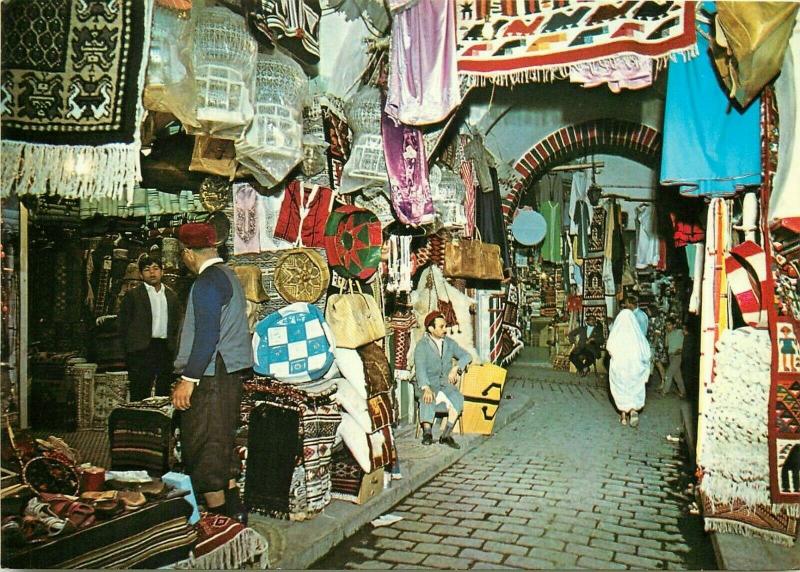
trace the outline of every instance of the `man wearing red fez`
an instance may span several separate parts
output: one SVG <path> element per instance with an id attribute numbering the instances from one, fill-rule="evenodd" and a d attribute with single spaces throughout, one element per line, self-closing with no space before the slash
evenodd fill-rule
<path id="1" fill-rule="evenodd" d="M 433 442 L 432 429 L 437 405 L 443 404 L 447 407 L 448 421 L 445 429 L 440 437 L 439 442 L 457 450 L 461 446 L 454 440 L 451 433 L 456 421 L 463 411 L 464 398 L 456 386 L 465 369 L 472 360 L 471 356 L 453 340 L 446 336 L 446 320 L 440 311 L 431 311 L 424 320 L 426 333 L 416 346 L 414 356 L 418 392 L 420 421 L 423 429 L 422 443 L 427 446 Z"/>
<path id="2" fill-rule="evenodd" d="M 181 412 L 181 434 L 183 459 L 195 491 L 204 495 L 206 508 L 211 512 L 227 515 L 246 523 L 247 516 L 240 500 L 236 483 L 239 461 L 234 452 L 234 439 L 239 421 L 239 412 L 242 395 L 242 378 L 253 365 L 252 349 L 246 314 L 246 302 L 241 285 L 236 275 L 217 254 L 215 227 L 204 223 L 190 223 L 179 227 L 178 238 L 182 246 L 181 256 L 186 267 L 197 276 L 189 294 L 175 367 L 180 376 L 172 392 L 173 405 Z"/>

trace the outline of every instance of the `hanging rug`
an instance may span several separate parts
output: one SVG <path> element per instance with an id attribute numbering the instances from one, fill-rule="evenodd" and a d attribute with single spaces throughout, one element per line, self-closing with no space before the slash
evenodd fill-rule
<path id="1" fill-rule="evenodd" d="M 21 2 L 4 3 L 2 33 L 3 71 L 0 80 L 0 109 L 3 123 L 2 166 L 3 192 L 7 193 L 14 184 L 17 194 L 57 192 L 60 196 L 87 198 L 112 197 L 132 201 L 135 183 L 141 179 L 139 164 L 139 126 L 143 116 L 142 95 L 152 16 L 152 0 L 120 0 L 116 2 L 73 2 L 69 0 L 28 0 Z"/>
<path id="2" fill-rule="evenodd" d="M 468 0 L 460 3 L 457 12 L 457 69 L 470 85 L 484 85 L 489 82 L 501 85 L 530 82 L 551 81 L 568 76 L 571 65 L 606 60 L 622 54 L 633 54 L 654 60 L 660 67 L 674 54 L 681 54 L 685 57 L 696 55 L 695 2 L 667 2 L 637 1 L 612 4 L 596 2 L 579 3 L 559 2 L 546 3 L 537 1 Z"/>

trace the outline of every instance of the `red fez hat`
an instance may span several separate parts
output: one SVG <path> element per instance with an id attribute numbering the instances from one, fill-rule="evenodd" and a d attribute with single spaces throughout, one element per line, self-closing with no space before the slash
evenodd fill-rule
<path id="1" fill-rule="evenodd" d="M 426 330 L 431 326 L 432 326 L 436 318 L 440 317 L 444 317 L 442 313 L 438 310 L 434 310 L 427 314 L 424 320 L 424 325 Z"/>
<path id="2" fill-rule="evenodd" d="M 192 249 L 198 249 L 214 247 L 217 239 L 215 230 L 212 225 L 204 223 L 188 223 L 180 226 L 178 232 L 178 240 L 186 247 Z"/>

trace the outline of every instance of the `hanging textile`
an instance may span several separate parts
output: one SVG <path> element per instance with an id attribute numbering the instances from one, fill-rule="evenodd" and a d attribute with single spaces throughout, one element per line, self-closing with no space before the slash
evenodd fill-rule
<path id="1" fill-rule="evenodd" d="M 708 41 L 699 34 L 697 39 L 700 56 L 688 62 L 672 61 L 669 65 L 663 134 L 664 132 L 660 180 L 663 185 L 678 185 L 681 193 L 690 196 L 728 196 L 747 185 L 758 185 L 761 180 L 759 144 L 760 139 L 759 106 L 756 102 L 743 111 L 731 106 L 726 94 L 720 87 L 708 50 Z"/>
<path id="2" fill-rule="evenodd" d="M 541 246 L 541 255 L 543 260 L 556 263 L 562 261 L 561 244 L 561 204 L 557 202 L 548 200 L 543 202 L 540 206 L 540 211 L 546 222 L 548 228 Z"/>
<path id="3" fill-rule="evenodd" d="M 689 57 L 695 54 L 695 2 L 626 2 L 619 5 L 602 3 L 574 4 L 570 2 L 512 2 L 500 0 L 469 0 L 462 3 L 458 15 L 458 71 L 473 85 L 484 85 L 489 82 L 501 85 L 552 80 L 565 77 L 573 65 L 585 62 L 605 63 L 619 54 L 634 54 L 655 61 L 657 66 L 678 54 Z"/>
<path id="4" fill-rule="evenodd" d="M 293 180 L 287 184 L 274 232 L 274 237 L 294 244 L 299 240 L 300 244 L 307 247 L 321 248 L 325 246 L 324 236 L 326 223 L 330 215 L 333 203 L 334 193 L 330 188 L 298 180 Z"/>
<path id="5" fill-rule="evenodd" d="M 641 269 L 651 266 L 658 266 L 660 258 L 660 240 L 658 236 L 656 223 L 655 208 L 652 204 L 647 204 L 643 203 L 636 207 L 636 216 L 637 220 L 636 231 L 636 268 Z"/>
<path id="6" fill-rule="evenodd" d="M 239 185 L 233 194 L 234 217 L 234 255 L 261 252 L 258 228 L 258 208 L 259 196 L 256 190 L 250 185 Z"/>
<path id="7" fill-rule="evenodd" d="M 476 195 L 477 228 L 483 242 L 496 244 L 500 246 L 504 269 L 513 268 L 507 239 L 507 235 L 504 218 L 502 214 L 500 192 L 496 169 L 490 167 L 490 175 L 492 183 L 491 191 L 484 191 Z"/>
<path id="8" fill-rule="evenodd" d="M 760 222 L 764 237 L 763 241 L 768 271 L 765 301 L 772 344 L 771 373 L 768 414 L 768 437 L 771 499 L 775 508 L 788 515 L 800 518 L 800 398 L 800 365 L 797 358 L 800 353 L 800 301 L 797 294 L 796 282 L 800 265 L 796 254 L 800 239 L 800 218 L 784 219 L 769 227 L 767 210 L 762 208 Z M 762 156 L 765 176 L 760 195 L 761 205 L 769 204 L 773 187 L 776 166 L 775 145 L 777 119 L 775 98 L 771 91 L 767 89 L 762 104 L 762 124 L 765 135 L 762 142 Z"/>
<path id="9" fill-rule="evenodd" d="M 603 277 L 605 233 L 607 211 L 603 206 L 593 207 L 589 236 L 588 251 L 582 267 L 583 275 L 583 320 L 590 316 L 596 317 L 598 326 L 603 328 L 605 334 L 607 335 L 606 319 L 607 315 Z"/>
<path id="10" fill-rule="evenodd" d="M 0 195 L 7 196 L 13 188 L 18 195 L 55 192 L 64 197 L 111 197 L 132 200 L 135 183 L 141 179 L 139 128 L 143 118 L 142 94 L 147 59 L 145 55 L 150 41 L 153 1 L 149 0 L 124 3 L 74 3 L 68 0 L 33 0 L 4 4 L 2 30 L 3 74 L 0 90 L 3 131 L 1 172 L 3 183 Z"/>
<path id="11" fill-rule="evenodd" d="M 244 3 L 248 22 L 252 32 L 259 42 L 266 45 L 276 44 L 285 50 L 298 60 L 307 65 L 317 64 L 320 58 L 319 43 L 319 31 L 321 16 L 320 0 L 248 0 Z"/>
<path id="12" fill-rule="evenodd" d="M 411 7 L 395 15 L 392 22 L 388 87 L 388 97 L 385 110 L 388 115 L 407 125 L 423 125 L 443 121 L 459 104 L 461 99 L 455 60 L 455 9 L 453 0 L 420 0 Z"/>
<path id="13" fill-rule="evenodd" d="M 797 183 L 800 179 L 800 162 L 796 159 L 800 154 L 800 113 L 798 113 L 798 104 L 800 100 L 800 19 L 798 19 L 781 67 L 781 73 L 775 81 L 775 94 L 780 122 L 780 136 L 778 140 L 778 158 L 768 208 L 768 221 L 800 216 L 800 194 L 798 194 Z"/>
<path id="14" fill-rule="evenodd" d="M 434 218 L 434 210 L 428 176 L 428 161 L 426 156 L 422 133 L 418 128 L 398 123 L 387 114 L 383 105 L 381 111 L 381 135 L 387 172 L 391 189 L 391 201 L 398 219 L 403 224 L 417 226 L 430 223 Z"/>
<path id="15" fill-rule="evenodd" d="M 495 358 L 494 363 L 506 367 L 510 364 L 523 348 L 522 333 L 518 319 L 519 295 L 519 291 L 517 287 L 512 281 L 508 283 L 502 311 L 502 322 L 500 340 L 498 351 Z"/>
<path id="16" fill-rule="evenodd" d="M 702 282 L 701 303 L 701 322 L 699 390 L 698 410 L 699 414 L 697 436 L 697 465 L 702 466 L 703 447 L 705 436 L 704 417 L 707 395 L 706 389 L 714 383 L 714 367 L 715 346 L 721 332 L 728 328 L 727 280 L 724 270 L 724 253 L 729 247 L 729 207 L 722 198 L 713 198 L 709 206 Z"/>
<path id="17" fill-rule="evenodd" d="M 652 60 L 639 56 L 625 54 L 593 62 L 584 62 L 572 65 L 569 74 L 570 83 L 579 83 L 585 88 L 591 88 L 606 84 L 613 93 L 620 93 L 622 89 L 640 89 L 651 86 L 653 82 L 653 65 Z"/>
<path id="18" fill-rule="evenodd" d="M 339 189 L 344 164 L 350 156 L 352 141 L 352 134 L 344 114 L 344 103 L 339 99 L 327 94 L 322 103 L 322 118 L 326 143 L 328 144 L 327 153 L 327 165 L 331 188 L 335 190 Z"/>

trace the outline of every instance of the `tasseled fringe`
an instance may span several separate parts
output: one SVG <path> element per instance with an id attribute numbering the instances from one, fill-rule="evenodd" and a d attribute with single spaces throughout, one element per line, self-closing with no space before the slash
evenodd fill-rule
<path id="1" fill-rule="evenodd" d="M 771 506 L 773 511 L 792 517 L 796 518 L 800 518 L 800 504 L 793 504 L 773 503 Z"/>
<path id="2" fill-rule="evenodd" d="M 704 527 L 706 532 L 715 532 L 760 538 L 774 543 L 789 547 L 794 545 L 795 540 L 791 535 L 775 531 L 766 530 L 744 523 L 725 519 L 705 518 Z"/>
<path id="3" fill-rule="evenodd" d="M 7 196 L 12 190 L 18 195 L 56 194 L 66 198 L 95 199 L 109 197 L 132 203 L 135 185 L 141 179 L 139 143 L 93 146 L 48 145 L 5 140 L 2 144 L 1 172 L 4 183 L 0 196 Z"/>
<path id="4" fill-rule="evenodd" d="M 213 550 L 199 557 L 192 555 L 186 560 L 176 563 L 175 569 L 191 569 L 212 570 L 239 569 L 244 563 L 256 562 L 261 569 L 269 568 L 268 543 L 263 536 L 251 528 L 246 528 L 229 541 Z"/>
<path id="5" fill-rule="evenodd" d="M 512 72 L 493 72 L 487 75 L 477 75 L 471 72 L 459 72 L 466 86 L 473 87 L 485 87 L 489 85 L 495 85 L 503 87 L 513 87 L 518 84 L 551 82 L 568 77 L 572 65 L 553 65 L 555 66 L 520 70 Z M 677 61 L 678 56 L 682 57 L 684 62 L 700 55 L 696 43 L 689 47 L 654 58 L 655 73 L 664 70 L 670 61 Z M 585 60 L 585 62 L 600 62 L 611 59 L 607 55 L 593 60 Z"/>
<path id="6" fill-rule="evenodd" d="M 521 351 L 525 345 L 517 345 L 514 349 L 500 360 L 500 366 L 504 367 L 508 366 L 516 357 Z"/>

